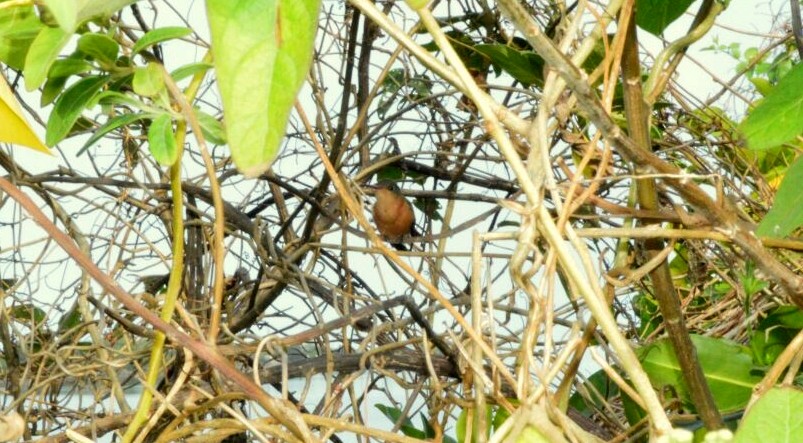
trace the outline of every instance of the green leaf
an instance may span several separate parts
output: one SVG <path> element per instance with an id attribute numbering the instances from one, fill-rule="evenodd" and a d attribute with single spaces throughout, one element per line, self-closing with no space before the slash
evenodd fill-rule
<path id="1" fill-rule="evenodd" d="M 24 304 L 20 305 L 15 305 L 10 311 L 10 317 L 19 322 L 28 323 L 32 325 L 40 325 L 47 317 L 45 312 L 41 309 L 31 304 Z"/>
<path id="2" fill-rule="evenodd" d="M 464 407 L 458 417 L 455 427 L 456 427 L 456 437 L 458 441 L 462 442 L 466 442 L 467 429 L 467 425 L 468 409 Z"/>
<path id="3" fill-rule="evenodd" d="M 762 290 L 768 286 L 767 282 L 757 277 L 755 271 L 755 263 L 752 261 L 747 261 L 745 265 L 745 269 L 744 273 L 738 273 L 743 288 L 747 296 L 750 297 Z"/>
<path id="4" fill-rule="evenodd" d="M 66 83 L 67 83 L 68 77 L 49 77 L 47 80 L 42 89 L 40 100 L 40 105 L 44 107 L 53 102 L 63 90 Z"/>
<path id="5" fill-rule="evenodd" d="M 81 6 L 78 12 L 76 21 L 78 25 L 90 19 L 100 18 L 104 19 L 110 17 L 121 9 L 130 4 L 134 3 L 139 0 L 81 0 Z M 63 0 L 54 0 L 57 1 L 65 1 Z"/>
<path id="6" fill-rule="evenodd" d="M 760 328 L 753 332 L 750 337 L 750 347 L 753 353 L 756 365 L 767 367 L 773 364 L 794 338 L 799 331 L 786 328 L 777 327 L 775 328 Z"/>
<path id="7" fill-rule="evenodd" d="M 793 305 L 781 305 L 769 311 L 764 319 L 760 323 L 759 328 L 768 329 L 772 327 L 780 327 L 794 329 L 796 330 L 803 329 L 803 310 Z"/>
<path id="8" fill-rule="evenodd" d="M 75 58 L 58 59 L 54 62 L 49 71 L 47 81 L 43 87 L 40 99 L 40 105 L 43 107 L 53 102 L 62 91 L 70 76 L 90 71 L 93 66 L 83 60 Z"/>
<path id="9" fill-rule="evenodd" d="M 696 335 L 690 335 L 695 346 L 704 375 L 719 410 L 724 412 L 737 410 L 744 407 L 749 399 L 754 386 L 761 381 L 761 377 L 751 374 L 753 368 L 752 355 L 748 348 L 726 340 Z M 650 345 L 640 348 L 637 352 L 644 368 L 655 388 L 659 390 L 666 386 L 672 386 L 688 409 L 694 410 L 688 391 L 683 380 L 683 374 L 677 362 L 671 343 L 668 339 L 661 339 Z"/>
<path id="10" fill-rule="evenodd" d="M 639 423 L 646 421 L 648 416 L 645 410 L 631 397 L 625 391 L 621 391 L 620 399 L 621 399 L 624 415 L 627 421 L 631 426 L 635 426 Z"/>
<path id="11" fill-rule="evenodd" d="M 95 103 L 103 105 L 108 105 L 129 106 L 144 110 L 149 108 L 147 105 L 138 99 L 130 95 L 110 90 L 102 92 L 95 97 Z"/>
<path id="12" fill-rule="evenodd" d="M 63 31 L 67 33 L 71 33 L 74 31 L 77 24 L 78 2 L 74 1 L 56 0 L 42 0 L 44 4 L 55 19 Z"/>
<path id="13" fill-rule="evenodd" d="M 207 142 L 217 145 L 222 145 L 226 144 L 225 133 L 222 123 L 212 116 L 207 113 L 196 109 L 195 111 L 195 115 L 198 120 L 203 135 Z"/>
<path id="14" fill-rule="evenodd" d="M 109 80 L 109 76 L 91 76 L 80 80 L 68 88 L 59 98 L 56 102 L 54 108 L 49 117 L 46 129 L 46 145 L 52 146 L 61 141 L 69 132 L 80 116 L 84 109 L 98 92 Z"/>
<path id="15" fill-rule="evenodd" d="M 66 77 L 90 71 L 92 69 L 92 65 L 81 59 L 75 58 L 65 58 L 54 61 L 48 73 L 48 78 L 61 77 Z"/>
<path id="16" fill-rule="evenodd" d="M 777 358 L 786 348 L 803 327 L 803 312 L 795 306 L 783 305 L 773 309 L 767 313 L 766 317 L 760 321 L 754 332 L 750 335 L 750 346 L 753 351 L 755 362 L 760 365 L 768 366 L 774 363 Z"/>
<path id="17" fill-rule="evenodd" d="M 434 220 L 442 220 L 442 217 L 439 212 L 441 205 L 438 199 L 432 198 L 416 197 L 413 202 L 413 205 L 420 210 L 430 218 Z"/>
<path id="18" fill-rule="evenodd" d="M 395 101 L 397 92 L 401 89 L 405 82 L 406 75 L 404 69 L 394 69 L 389 71 L 382 83 L 382 87 L 380 92 L 381 96 L 377 109 L 378 116 L 382 119 L 384 119 L 387 112 Z"/>
<path id="19" fill-rule="evenodd" d="M 375 407 L 380 410 L 383 414 L 395 424 L 402 420 L 402 424 L 400 429 L 405 435 L 416 438 L 423 439 L 427 438 L 424 431 L 419 430 L 415 427 L 410 419 L 406 417 L 402 418 L 402 413 L 400 409 L 380 404 L 375 404 Z"/>
<path id="20" fill-rule="evenodd" d="M 95 33 L 87 33 L 80 37 L 77 44 L 78 50 L 100 62 L 102 66 L 112 66 L 117 58 L 119 50 L 119 45 L 112 39 L 106 35 Z"/>
<path id="21" fill-rule="evenodd" d="M 742 421 L 740 426 L 733 439 L 733 443 L 751 443 L 755 442 L 792 443 L 799 441 L 803 431 L 803 393 L 798 389 L 787 387 L 771 389 L 756 402 Z"/>
<path id="22" fill-rule="evenodd" d="M 753 77 L 748 79 L 755 87 L 760 94 L 765 97 L 771 92 L 772 88 L 771 82 L 768 79 L 760 77 Z"/>
<path id="23" fill-rule="evenodd" d="M 164 41 L 181 38 L 193 33 L 191 29 L 184 27 L 164 27 L 151 30 L 142 36 L 135 44 L 132 49 L 132 54 L 136 54 L 149 47 Z"/>
<path id="24" fill-rule="evenodd" d="M 782 237 L 786 236 L 803 224 L 803 195 L 800 191 L 803 186 L 803 157 L 799 157 L 789 168 L 776 194 L 774 204 L 756 229 L 756 235 L 763 236 Z"/>
<path id="25" fill-rule="evenodd" d="M 772 148 L 793 139 L 803 132 L 803 63 L 797 65 L 785 76 L 778 83 L 740 125 L 740 129 L 745 137 L 749 148 L 758 150 Z"/>
<path id="26" fill-rule="evenodd" d="M 657 36 L 658 36 L 673 22 L 683 14 L 693 2 L 693 0 L 637 0 L 636 5 L 636 24 L 641 28 Z"/>
<path id="27" fill-rule="evenodd" d="M 582 388 L 578 388 L 572 395 L 569 400 L 569 405 L 589 418 L 597 409 L 602 409 L 609 400 L 619 395 L 619 387 L 610 379 L 605 371 L 600 369 L 589 377 L 582 385 Z M 504 411 L 504 408 L 499 409 Z"/>
<path id="28" fill-rule="evenodd" d="M 456 434 L 458 442 L 465 442 L 470 433 L 470 441 L 475 442 L 479 440 L 477 424 L 478 418 L 475 412 L 475 408 L 464 408 L 458 417 L 456 425 Z M 485 411 L 486 416 L 485 423 L 485 441 L 490 437 L 491 429 L 494 423 L 494 419 L 492 418 L 493 410 L 492 406 L 486 406 Z M 473 414 L 472 427 L 468 429 L 468 415 L 469 413 Z"/>
<path id="29" fill-rule="evenodd" d="M 497 406 L 493 419 L 492 423 L 492 427 L 494 431 L 499 430 L 504 424 L 511 415 L 505 408 L 501 406 Z"/>
<path id="30" fill-rule="evenodd" d="M 26 56 L 25 65 L 23 72 L 27 91 L 33 91 L 42 85 L 51 66 L 60 52 L 73 35 L 65 32 L 60 28 L 56 28 L 44 27 L 35 38 L 30 47 Z"/>
<path id="31" fill-rule="evenodd" d="M 420 418 L 425 436 L 425 438 L 430 439 L 435 438 L 436 434 L 436 430 L 432 426 L 424 413 L 420 412 L 419 418 Z"/>
<path id="32" fill-rule="evenodd" d="M 192 76 L 200 72 L 204 72 L 211 68 L 212 64 L 199 62 L 200 63 L 191 63 L 180 67 L 170 73 L 171 76 L 175 82 L 177 82 L 187 77 Z"/>
<path id="33" fill-rule="evenodd" d="M 137 113 L 133 114 L 124 114 L 118 115 L 110 119 L 103 125 L 94 131 L 93 134 L 76 155 L 77 156 L 82 154 L 93 144 L 109 133 L 119 128 L 130 124 L 136 121 L 155 118 L 156 114 L 146 113 Z"/>
<path id="34" fill-rule="evenodd" d="M 17 70 L 21 70 L 24 68 L 26 56 L 30 46 L 36 37 L 44 26 L 36 15 L 33 7 L 20 7 L 6 8 L 0 9 L 0 61 Z"/>
<path id="35" fill-rule="evenodd" d="M 179 151 L 178 151 L 171 117 L 167 114 L 162 114 L 154 118 L 149 128 L 148 134 L 149 148 L 156 161 L 165 166 L 171 166 L 178 158 Z"/>
<path id="36" fill-rule="evenodd" d="M 165 84 L 162 71 L 160 64 L 154 62 L 150 62 L 144 67 L 139 67 L 135 68 L 134 75 L 132 82 L 132 87 L 137 94 L 148 97 L 155 97 L 165 89 Z"/>
<path id="37" fill-rule="evenodd" d="M 661 313 L 656 300 L 649 293 L 641 292 L 634 297 L 631 304 L 635 313 L 638 317 L 638 329 L 639 337 L 645 337 L 653 333 L 663 320 Z"/>
<path id="38" fill-rule="evenodd" d="M 223 103 L 227 137 L 235 165 L 248 177 L 254 177 L 265 171 L 277 156 L 291 109 L 310 66 L 320 0 L 245 0 L 234 2 L 227 0 L 207 0 L 207 6 L 218 85 Z"/>
<path id="39" fill-rule="evenodd" d="M 68 331 L 76 327 L 82 323 L 83 319 L 78 303 L 74 303 L 70 310 L 65 313 L 59 320 L 58 327 L 58 332 L 63 333 Z"/>
<path id="40" fill-rule="evenodd" d="M 522 50 L 518 50 L 509 46 L 500 44 L 482 44 L 474 46 L 474 49 L 484 55 L 490 58 L 493 64 L 506 72 L 525 86 L 536 84 L 541 84 L 543 81 L 543 68 L 544 64 L 543 59 L 532 51 Z"/>

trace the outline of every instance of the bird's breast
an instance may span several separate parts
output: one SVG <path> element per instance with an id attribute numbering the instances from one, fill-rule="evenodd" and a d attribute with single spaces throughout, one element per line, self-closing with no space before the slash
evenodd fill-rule
<path id="1" fill-rule="evenodd" d="M 405 199 L 399 199 L 392 203 L 388 203 L 376 204 L 373 209 L 373 216 L 378 228 L 383 235 L 394 237 L 399 237 L 410 233 L 413 222 L 413 211 Z"/>

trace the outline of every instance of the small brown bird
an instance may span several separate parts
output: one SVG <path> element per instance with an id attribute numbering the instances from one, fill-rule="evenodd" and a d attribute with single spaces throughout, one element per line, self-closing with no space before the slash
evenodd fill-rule
<path id="1" fill-rule="evenodd" d="M 401 193 L 397 185 L 390 181 L 382 181 L 374 185 L 376 202 L 373 207 L 373 215 L 377 228 L 386 240 L 390 242 L 393 247 L 399 250 L 406 251 L 409 249 L 401 242 L 406 235 L 417 235 L 414 225 L 415 217 L 412 205 Z"/>

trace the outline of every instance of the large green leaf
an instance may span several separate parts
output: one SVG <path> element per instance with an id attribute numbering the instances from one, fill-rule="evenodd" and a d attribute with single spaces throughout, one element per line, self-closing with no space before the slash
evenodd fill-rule
<path id="1" fill-rule="evenodd" d="M 43 27 L 32 43 L 26 56 L 24 71 L 23 72 L 27 91 L 32 91 L 36 89 L 43 83 L 50 68 L 63 47 L 67 44 L 72 35 L 63 31 L 61 28 L 57 28 Z"/>
<path id="2" fill-rule="evenodd" d="M 636 22 L 639 27 L 657 36 L 661 34 L 668 26 L 683 14 L 693 2 L 693 0 L 637 0 L 636 5 Z"/>
<path id="3" fill-rule="evenodd" d="M 134 3 L 139 0 L 82 0 L 79 2 L 80 6 L 77 14 L 76 23 L 80 24 L 90 19 L 99 18 L 107 18 L 128 5 Z M 64 0 L 56 0 L 59 1 L 66 1 Z"/>
<path id="4" fill-rule="evenodd" d="M 800 191 L 803 186 L 803 161 L 799 157 L 789 168 L 776 194 L 774 203 L 771 209 L 760 223 L 756 231 L 757 235 L 764 236 L 783 237 L 789 234 L 803 224 L 803 195 Z"/>
<path id="5" fill-rule="evenodd" d="M 757 442 L 790 443 L 799 442 L 803 432 L 803 392 L 794 388 L 775 388 L 763 395 L 753 406 L 743 420 L 740 427 L 734 436 L 733 443 L 750 443 Z"/>
<path id="6" fill-rule="evenodd" d="M 44 26 L 36 15 L 33 6 L 24 7 L 19 6 L 17 7 L 0 9 L 0 61 L 17 70 L 22 70 L 24 66 L 26 55 L 31 44 Z"/>
<path id="7" fill-rule="evenodd" d="M 77 1 L 53 0 L 41 0 L 59 25 L 62 30 L 67 33 L 72 33 L 76 27 L 78 15 L 78 8 L 81 2 Z"/>
<path id="8" fill-rule="evenodd" d="M 73 33 L 79 25 L 90 19 L 97 18 L 107 18 L 129 4 L 136 2 L 138 0 L 42 0 L 48 11 L 62 30 L 69 34 Z"/>
<path id="9" fill-rule="evenodd" d="M 803 132 L 803 63 L 797 65 L 786 75 L 777 84 L 743 122 L 740 127 L 746 139 L 748 147 L 752 149 L 768 149 L 790 141 Z"/>
<path id="10" fill-rule="evenodd" d="M 754 386 L 761 381 L 761 377 L 751 374 L 753 367 L 752 356 L 748 348 L 726 340 L 696 335 L 691 335 L 692 341 L 695 346 L 700 363 L 718 409 L 722 411 L 732 411 L 744 407 L 749 399 Z M 658 389 L 667 386 L 672 386 L 686 407 L 693 410 L 688 390 L 683 381 L 683 374 L 679 366 L 669 339 L 662 339 L 650 345 L 640 348 L 637 352 L 644 368 L 654 386 Z"/>
<path id="11" fill-rule="evenodd" d="M 58 99 L 48 119 L 46 130 L 46 145 L 53 146 L 67 136 L 70 130 L 76 122 L 87 105 L 99 91 L 109 80 L 109 76 L 91 76 L 80 80 L 68 88 Z"/>
<path id="12" fill-rule="evenodd" d="M 224 107 L 225 128 L 234 163 L 245 176 L 254 177 L 265 171 L 276 157 L 293 104 L 310 66 L 320 0 L 207 0 L 207 9 L 211 32 L 217 81 Z"/>

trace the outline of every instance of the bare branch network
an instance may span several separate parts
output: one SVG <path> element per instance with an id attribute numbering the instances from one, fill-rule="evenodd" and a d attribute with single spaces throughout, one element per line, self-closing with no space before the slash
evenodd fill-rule
<path id="1" fill-rule="evenodd" d="M 626 366 L 618 346 L 648 343 L 667 333 L 655 301 L 657 267 L 668 266 L 687 331 L 745 342 L 752 321 L 777 305 L 800 301 L 798 241 L 762 242 L 745 231 L 769 209 L 775 190 L 755 164 L 731 149 L 740 143 L 729 120 L 716 118 L 712 106 L 743 110 L 742 74 L 723 81 L 715 102 L 696 97 L 675 82 L 673 58 L 653 91 L 646 152 L 633 134 L 625 135 L 623 93 L 617 89 L 625 36 L 603 34 L 624 3 L 527 1 L 526 10 L 501 12 L 475 1 L 442 1 L 434 9 L 435 22 L 463 62 L 484 57 L 470 45 L 535 49 L 544 64 L 530 85 L 490 64 L 468 84 L 428 29 L 427 20 L 399 2 L 323 2 L 312 69 L 294 112 L 278 159 L 268 174 L 245 180 L 232 165 L 225 146 L 210 149 L 225 211 L 225 286 L 218 343 L 207 343 L 274 397 L 289 401 L 318 438 L 331 441 L 405 441 L 402 418 L 395 423 L 376 406 L 392 408 L 417 423 L 422 412 L 435 439 L 455 435 L 455 421 L 462 409 L 541 405 L 571 442 L 645 434 L 650 426 L 628 426 L 618 397 L 592 413 L 557 407 L 572 396 L 595 398 L 582 384 L 595 369 Z M 142 389 L 156 393 L 151 416 L 141 438 L 145 441 L 174 441 L 204 434 L 211 441 L 246 441 L 232 438 L 298 439 L 196 354 L 171 340 L 157 385 L 144 383 L 155 329 L 109 294 L 6 194 L 0 194 L 0 295 L 5 303 L 0 328 L 5 408 L 19 410 L 29 424 L 24 438 L 66 442 L 68 428 L 95 440 L 126 431 Z M 108 135 L 80 157 L 75 151 L 108 116 L 84 113 L 87 132 L 60 145 L 56 159 L 32 158 L 9 146 L 0 150 L 1 175 L 24 192 L 100 269 L 150 311 L 163 306 L 174 241 L 185 243 L 183 283 L 172 326 L 196 340 L 206 337 L 213 302 L 213 190 L 194 141 L 185 143 L 183 159 L 184 238 L 173 238 L 170 177 L 149 155 L 145 126 L 135 123 Z M 128 49 L 143 30 L 181 22 L 196 33 L 161 46 L 167 71 L 200 58 L 209 45 L 200 4 L 140 2 L 138 21 L 128 7 L 112 18 L 117 40 Z M 410 251 L 392 251 L 366 232 L 358 218 L 370 219 L 372 192 L 365 186 L 381 179 L 394 180 L 415 207 L 418 236 L 403 239 Z M 8 68 L 4 73 L 36 121 L 45 121 L 48 110 L 37 107 L 39 93 L 21 94 L 20 73 Z M 193 105 L 218 118 L 222 115 L 213 79 L 207 77 Z M 755 265 L 771 284 L 751 297 L 747 312 L 741 276 Z M 620 336 L 617 342 L 593 317 L 588 295 L 602 302 Z M 635 183 L 654 185 L 655 204 L 636 203 Z M 769 52 L 788 38 L 781 34 L 763 42 Z M 660 405 L 678 422 L 679 405 Z M 638 386 L 628 394 L 648 404 Z M 362 211 L 356 215 L 346 201 L 355 201 Z M 519 23 L 516 14 L 525 11 L 528 23 Z"/>

